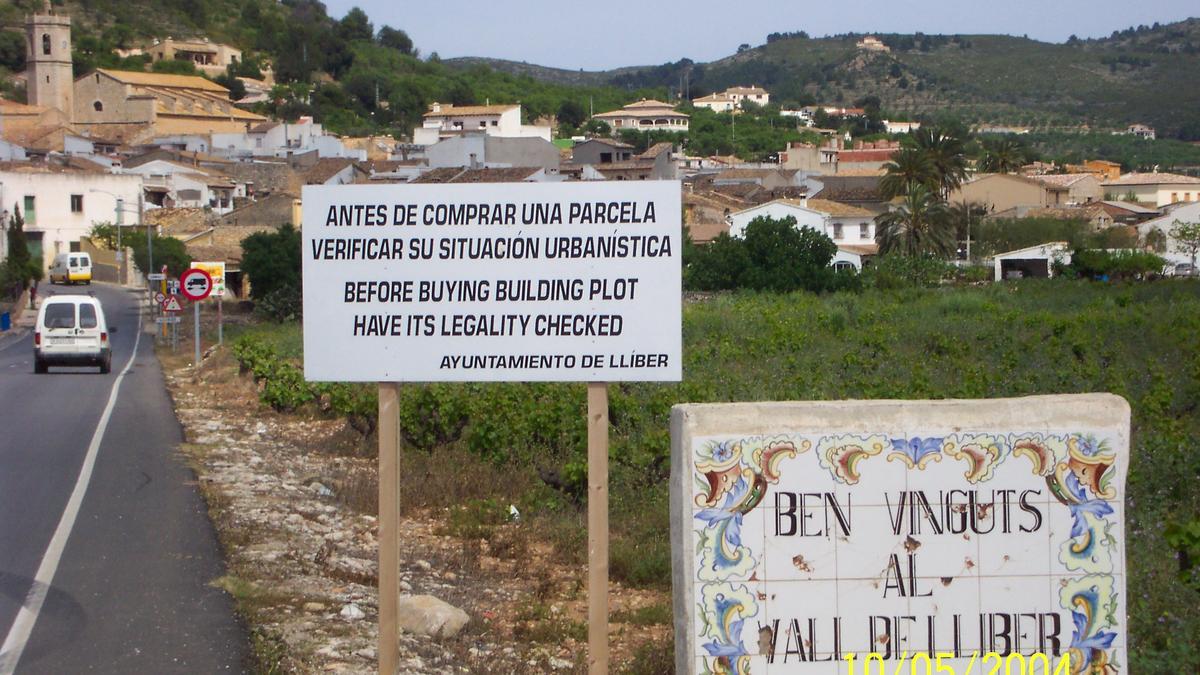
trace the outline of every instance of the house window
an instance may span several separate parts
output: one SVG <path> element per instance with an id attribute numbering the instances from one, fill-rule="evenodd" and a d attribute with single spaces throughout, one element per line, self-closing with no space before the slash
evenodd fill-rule
<path id="1" fill-rule="evenodd" d="M 43 55 L 51 55 L 51 37 L 47 34 L 43 34 L 42 39 L 42 45 Z"/>
<path id="2" fill-rule="evenodd" d="M 83 213 L 83 195 L 77 194 L 71 194 L 70 199 L 71 213 Z"/>
<path id="3" fill-rule="evenodd" d="M 1172 192 L 1171 195 L 1171 203 L 1175 203 L 1179 201 L 1178 198 L 1178 193 L 1176 192 Z"/>
<path id="4" fill-rule="evenodd" d="M 611 152 L 601 152 L 600 155 L 600 163 L 611 163 L 613 160 L 613 156 Z"/>
<path id="5" fill-rule="evenodd" d="M 864 223 L 859 225 L 859 235 L 860 239 L 869 239 L 869 224 Z"/>
<path id="6" fill-rule="evenodd" d="M 490 126 L 497 127 L 498 125 L 498 120 L 492 120 L 490 124 L 492 125 Z"/>
<path id="7" fill-rule="evenodd" d="M 93 103 L 93 107 L 95 111 L 99 112 L 103 111 L 103 104 L 102 102 L 97 100 Z"/>
<path id="8" fill-rule="evenodd" d="M 36 224 L 36 202 L 34 196 L 24 196 L 24 223 L 31 226 Z"/>
<path id="9" fill-rule="evenodd" d="M 835 240 L 839 240 L 843 238 L 843 223 L 835 223 L 833 226 L 833 237 Z"/>
<path id="10" fill-rule="evenodd" d="M 481 120 L 479 123 L 479 127 L 482 128 L 486 128 L 487 124 L 487 120 Z"/>

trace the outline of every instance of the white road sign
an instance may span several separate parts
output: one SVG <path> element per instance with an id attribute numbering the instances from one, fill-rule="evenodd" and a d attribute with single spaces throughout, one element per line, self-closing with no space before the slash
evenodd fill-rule
<path id="1" fill-rule="evenodd" d="M 212 281 L 212 288 L 211 297 L 223 297 L 225 294 L 225 262 L 197 262 L 193 261 L 192 267 L 196 269 L 200 269 L 208 273 Z"/>
<path id="2" fill-rule="evenodd" d="M 304 187 L 303 250 L 305 376 L 313 381 L 675 381 L 681 378 L 681 217 L 679 183 L 674 181 L 628 182 L 314 186 Z"/>

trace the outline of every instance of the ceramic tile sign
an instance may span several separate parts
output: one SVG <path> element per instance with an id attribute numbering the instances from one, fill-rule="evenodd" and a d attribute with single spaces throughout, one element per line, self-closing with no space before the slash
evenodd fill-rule
<path id="1" fill-rule="evenodd" d="M 1129 459 L 1130 409 L 1123 399 L 1105 393 L 970 401 L 855 401 L 808 403 L 746 403 L 675 406 L 672 415 L 672 545 L 677 672 L 684 673 L 820 674 L 894 672 L 987 673 L 998 663 L 1016 673 L 1126 672 L 1126 610 L 1123 502 Z"/>
<path id="2" fill-rule="evenodd" d="M 679 181 L 305 186 L 302 240 L 305 378 L 321 381 L 679 381 L 681 374 L 681 202 Z"/>

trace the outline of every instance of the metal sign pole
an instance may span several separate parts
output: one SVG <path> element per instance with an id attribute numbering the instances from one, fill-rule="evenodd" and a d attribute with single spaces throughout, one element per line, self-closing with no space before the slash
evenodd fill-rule
<path id="1" fill-rule="evenodd" d="M 218 296 L 218 310 L 217 314 L 218 330 L 218 339 L 217 344 L 222 346 L 223 342 L 223 296 Z"/>
<path id="2" fill-rule="evenodd" d="M 200 365 L 200 305 L 199 301 L 193 301 L 194 313 L 194 369 L 199 369 Z"/>
<path id="3" fill-rule="evenodd" d="M 608 383 L 589 382 L 587 386 L 588 468 L 588 649 L 588 675 L 607 675 L 609 661 L 608 628 L 609 525 L 608 512 L 608 450 L 609 436 Z"/>
<path id="4" fill-rule="evenodd" d="M 399 600 L 399 514 L 400 504 L 399 425 L 398 406 L 399 384 L 394 382 L 380 382 L 378 393 L 379 492 L 378 511 L 378 593 L 379 627 L 377 649 L 380 675 L 395 675 L 399 666 L 398 622 Z"/>

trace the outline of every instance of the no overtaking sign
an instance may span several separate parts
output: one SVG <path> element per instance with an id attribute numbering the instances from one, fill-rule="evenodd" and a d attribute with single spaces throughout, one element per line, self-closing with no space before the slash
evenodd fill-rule
<path id="1" fill-rule="evenodd" d="M 180 277 L 180 283 L 181 291 L 189 300 L 198 301 L 205 299 L 212 292 L 213 286 L 213 282 L 209 273 L 201 269 L 195 268 L 191 268 L 184 272 Z"/>

